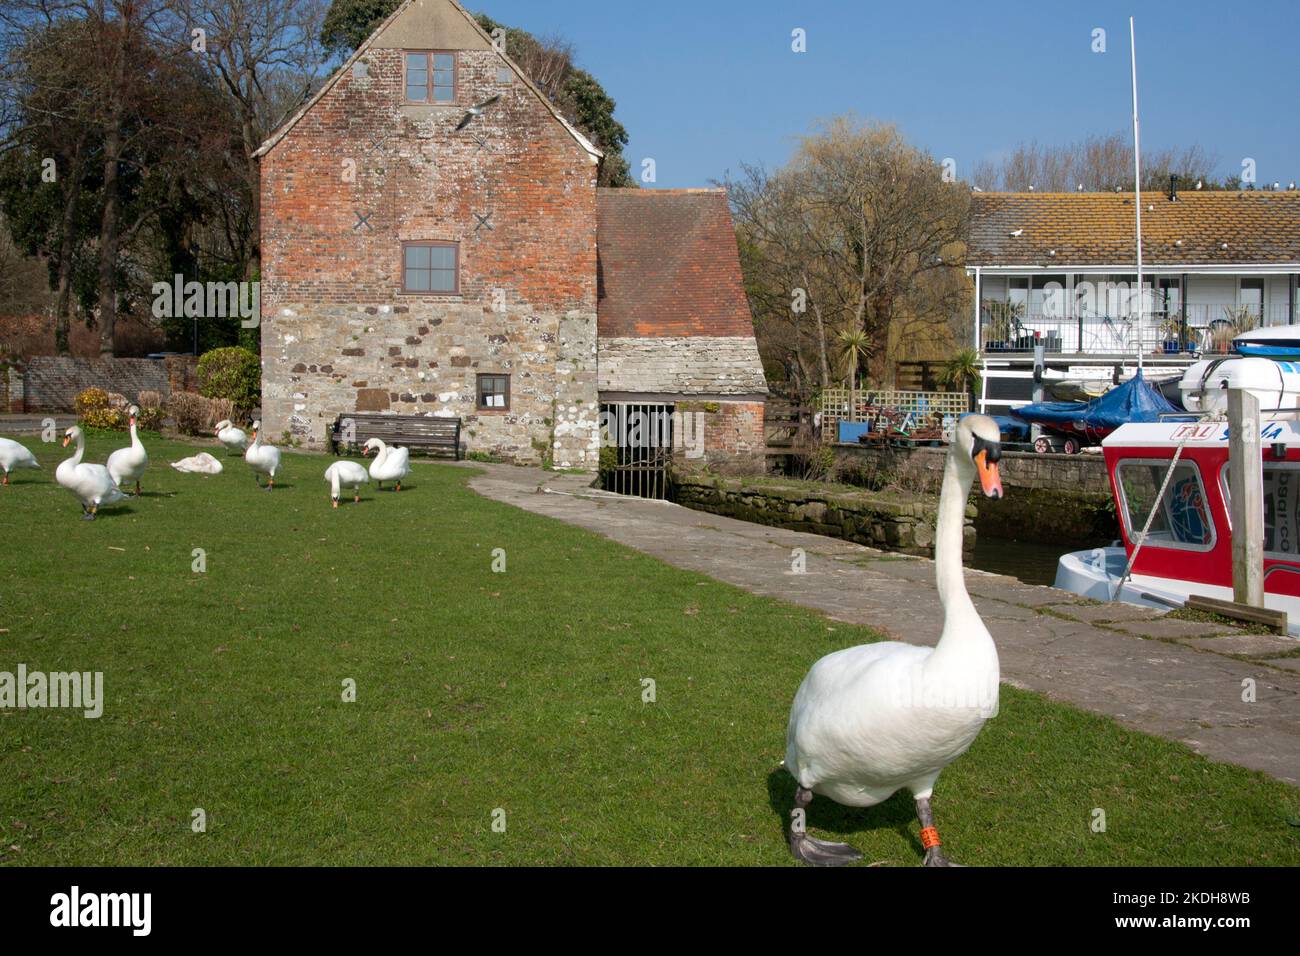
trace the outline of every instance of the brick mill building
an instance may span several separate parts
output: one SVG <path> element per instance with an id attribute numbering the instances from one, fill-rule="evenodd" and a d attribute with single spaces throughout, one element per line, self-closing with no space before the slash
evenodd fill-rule
<path id="1" fill-rule="evenodd" d="M 263 420 L 268 436 L 290 435 L 321 448 L 337 416 L 359 410 L 461 418 L 464 448 L 533 464 L 548 458 L 558 467 L 595 468 L 599 453 L 601 412 L 632 402 L 694 413 L 702 423 L 704 455 L 713 463 L 762 463 L 764 380 L 741 278 L 734 230 L 723 190 L 611 190 L 595 186 L 601 153 L 568 122 L 455 0 L 406 0 L 306 104 L 261 146 Z M 474 115 L 469 108 L 497 98 Z"/>

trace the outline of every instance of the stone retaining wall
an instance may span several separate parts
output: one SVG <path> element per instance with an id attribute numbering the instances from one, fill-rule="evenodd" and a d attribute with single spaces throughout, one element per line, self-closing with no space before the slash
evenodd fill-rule
<path id="1" fill-rule="evenodd" d="M 21 413 L 25 411 L 23 373 L 19 366 L 7 364 L 0 364 L 0 413 Z"/>
<path id="2" fill-rule="evenodd" d="M 979 534 L 1025 541 L 1074 544 L 1109 540 L 1120 537 L 1110 483 L 1103 456 L 1095 452 L 1076 455 L 1004 452 L 1000 467 L 1005 499 L 980 509 L 976 524 Z M 870 487 L 901 486 L 924 496 L 938 496 L 947 449 L 931 447 L 907 448 L 903 447 L 836 444 L 834 448 L 839 479 Z"/>
<path id="3" fill-rule="evenodd" d="M 163 359 L 116 358 L 106 359 L 88 359 L 65 356 L 38 356 L 27 360 L 23 376 L 23 407 L 8 410 L 22 412 L 73 412 L 76 395 L 86 388 L 95 387 L 122 394 L 133 400 L 143 390 L 159 391 L 165 401 L 172 391 L 194 388 L 195 360 L 192 356 L 174 356 Z"/>
<path id="4" fill-rule="evenodd" d="M 675 500 L 689 508 L 763 524 L 838 537 L 880 549 L 933 557 L 937 500 L 906 501 L 897 496 L 839 490 L 822 490 L 799 483 L 787 485 L 748 482 L 743 479 L 690 475 L 675 478 Z M 974 546 L 976 508 L 968 504 L 963 547 Z"/>

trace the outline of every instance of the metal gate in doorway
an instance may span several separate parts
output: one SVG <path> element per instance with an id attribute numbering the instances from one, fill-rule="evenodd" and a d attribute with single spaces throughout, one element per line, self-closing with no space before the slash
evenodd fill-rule
<path id="1" fill-rule="evenodd" d="M 661 403 L 607 403 L 601 405 L 602 437 L 602 488 L 615 493 L 653 499 L 666 499 L 668 492 L 669 468 L 673 446 L 674 405 Z M 605 447 L 615 452 L 611 461 Z"/>

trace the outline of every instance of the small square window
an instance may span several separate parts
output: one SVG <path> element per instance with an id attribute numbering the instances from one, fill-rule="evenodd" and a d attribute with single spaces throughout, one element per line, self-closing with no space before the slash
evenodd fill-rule
<path id="1" fill-rule="evenodd" d="M 406 52 L 405 57 L 405 98 L 407 102 L 424 103 L 450 103 L 455 101 L 456 87 L 455 79 L 457 58 L 455 52 Z"/>
<path id="2" fill-rule="evenodd" d="M 508 375 L 496 374 L 478 374 L 477 379 L 477 407 L 481 410 L 508 410 L 510 401 L 510 379 Z"/>
<path id="3" fill-rule="evenodd" d="M 458 294 L 459 290 L 458 267 L 458 244 L 451 242 L 409 242 L 403 244 L 402 275 L 402 292 L 410 293 Z"/>

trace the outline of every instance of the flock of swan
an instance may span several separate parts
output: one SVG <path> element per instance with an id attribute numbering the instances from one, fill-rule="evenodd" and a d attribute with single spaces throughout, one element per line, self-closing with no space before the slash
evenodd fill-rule
<path id="1" fill-rule="evenodd" d="M 113 451 L 104 465 L 83 461 L 86 439 L 80 426 L 67 428 L 61 445 L 75 444 L 75 453 L 56 468 L 55 481 L 78 497 L 85 520 L 95 520 L 99 509 L 141 494 L 141 480 L 149 464 L 148 454 L 138 435 L 138 406 L 129 407 L 130 446 Z M 363 447 L 363 455 L 376 454 L 368 470 L 356 462 L 338 459 L 325 470 L 324 479 L 330 483 L 332 506 L 337 509 L 343 487 L 352 489 L 354 502 L 360 502 L 360 486 L 374 480 L 381 491 L 385 481 L 394 482 L 397 492 L 410 469 L 408 448 L 391 446 L 377 438 L 370 438 Z M 251 423 L 252 438 L 227 419 L 215 425 L 216 438 L 231 452 L 240 453 L 252 471 L 258 486 L 271 491 L 281 463 L 280 449 L 263 440 L 260 420 Z M 27 447 L 10 439 L 0 438 L 0 466 L 3 470 L 3 484 L 8 486 L 10 470 L 21 468 L 40 469 L 38 461 Z M 223 471 L 222 462 L 205 451 L 169 464 L 181 473 L 216 475 Z M 134 483 L 133 496 L 122 490 Z M 266 475 L 267 483 L 262 485 L 261 476 Z"/>
<path id="2" fill-rule="evenodd" d="M 934 649 L 891 640 L 847 648 L 822 657 L 811 668 L 796 692 L 788 722 L 785 767 L 797 783 L 787 836 L 790 854 L 807 865 L 839 866 L 861 858 L 861 853 L 847 844 L 817 840 L 806 833 L 806 811 L 815 794 L 849 807 L 873 807 L 904 788 L 912 793 L 921 830 L 924 866 L 950 866 L 934 823 L 930 801 L 939 773 L 971 746 L 986 720 L 996 713 L 1000 675 L 997 650 L 965 587 L 962 563 L 962 540 L 966 500 L 976 475 L 987 498 L 1000 498 L 1000 432 L 994 420 L 980 414 L 961 418 L 946 458 L 936 533 L 936 582 L 944 613 L 942 634 Z M 122 499 L 122 484 L 139 480 L 149 462 L 136 434 L 134 409 L 131 416 L 132 446 L 113 452 L 106 465 L 83 463 L 84 438 L 79 427 L 68 428 L 63 445 L 76 442 L 76 454 L 58 467 L 57 481 L 80 498 L 87 518 L 93 519 L 99 507 Z M 368 471 L 353 461 L 337 460 L 325 472 L 336 509 L 343 487 L 352 489 L 357 502 L 361 484 L 395 480 L 397 491 L 409 469 L 409 452 L 371 438 L 364 450 L 380 452 Z M 257 479 L 266 474 L 269 491 L 280 465 L 280 451 L 262 440 L 259 421 L 252 424 L 252 440 L 227 420 L 217 426 L 217 437 L 230 451 L 241 451 Z M 10 468 L 39 467 L 28 449 L 0 438 L 0 460 L 7 484 Z M 171 464 L 179 470 L 211 474 L 221 472 L 221 463 L 206 453 Z"/>

